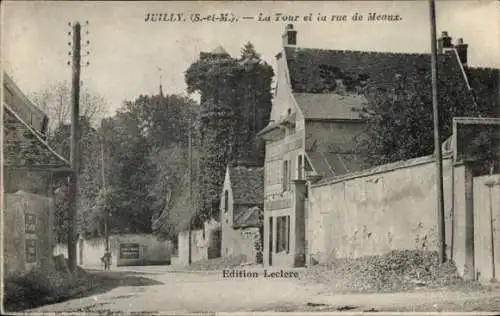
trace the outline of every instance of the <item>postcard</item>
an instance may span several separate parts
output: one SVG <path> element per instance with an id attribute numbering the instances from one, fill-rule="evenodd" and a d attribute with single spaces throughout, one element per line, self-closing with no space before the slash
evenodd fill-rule
<path id="1" fill-rule="evenodd" d="M 430 1 L 178 1 L 6 1 L 2 2 L 2 172 L 2 251 L 3 313 L 204 314 L 325 314 L 401 312 L 500 312 L 500 104 L 500 1 Z"/>

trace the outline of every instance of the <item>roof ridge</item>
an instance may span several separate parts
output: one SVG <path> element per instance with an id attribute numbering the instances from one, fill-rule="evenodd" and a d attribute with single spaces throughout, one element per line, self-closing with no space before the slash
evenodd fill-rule
<path id="1" fill-rule="evenodd" d="M 430 56 L 430 53 L 421 53 L 415 52 L 411 53 L 407 52 L 393 52 L 387 51 L 389 52 L 377 51 L 369 51 L 357 50 L 335 49 L 315 48 L 305 47 L 287 47 L 288 49 L 296 51 L 305 50 L 310 50 L 328 52 L 350 53 L 372 54 L 374 55 L 391 54 L 404 55 L 425 56 Z M 443 54 L 438 54 L 440 55 L 444 55 L 447 53 L 441 53 Z"/>

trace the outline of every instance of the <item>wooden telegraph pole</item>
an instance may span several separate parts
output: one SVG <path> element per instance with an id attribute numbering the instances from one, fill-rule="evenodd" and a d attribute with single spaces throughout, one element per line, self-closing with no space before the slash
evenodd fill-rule
<path id="1" fill-rule="evenodd" d="M 441 263 L 445 262 L 446 258 L 445 247 L 446 247 L 445 230 L 444 204 L 443 193 L 443 181 L 442 158 L 440 136 L 440 132 L 438 100 L 438 82 L 437 78 L 438 70 L 437 64 L 436 31 L 435 0 L 429 0 L 431 32 L 431 59 L 432 81 L 433 118 L 434 128 L 434 137 L 435 153 L 437 177 L 436 187 L 437 191 L 437 209 L 439 244 L 439 258 Z"/>
<path id="2" fill-rule="evenodd" d="M 69 268 L 71 272 L 75 272 L 76 264 L 76 215 L 77 211 L 79 162 L 80 155 L 79 144 L 80 135 L 79 126 L 79 114 L 80 80 L 80 54 L 81 28 L 80 23 L 76 22 L 73 26 L 72 66 L 71 108 L 71 128 L 70 157 L 72 170 L 70 191 L 71 193 L 70 199 L 71 203 L 69 214 L 68 245 L 68 254 Z"/>
<path id="3" fill-rule="evenodd" d="M 193 205 L 193 201 L 192 194 L 193 196 L 192 181 L 192 129 L 192 122 L 191 113 L 189 113 L 188 137 L 188 147 L 189 181 L 189 211 L 191 215 Z M 188 264 L 190 265 L 192 262 L 192 227 L 193 217 L 194 216 L 190 215 L 189 225 L 188 246 Z"/>

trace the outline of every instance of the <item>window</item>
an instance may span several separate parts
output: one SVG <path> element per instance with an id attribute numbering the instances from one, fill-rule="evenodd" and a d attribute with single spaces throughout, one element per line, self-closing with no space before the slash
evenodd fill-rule
<path id="1" fill-rule="evenodd" d="M 228 212 L 229 204 L 229 195 L 228 190 L 225 190 L 224 193 L 224 212 L 226 213 Z"/>
<path id="2" fill-rule="evenodd" d="M 290 170 L 289 162 L 290 161 L 287 160 L 283 161 L 283 169 L 282 180 L 282 184 L 283 192 L 288 191 L 289 189 L 289 182 L 290 180 L 288 176 L 289 176 L 289 168 Z"/>
<path id="3" fill-rule="evenodd" d="M 281 252 L 285 252 L 289 253 L 289 249 L 290 227 L 290 216 L 279 216 L 281 217 L 277 217 L 276 226 L 277 224 L 276 245 L 276 251 L 277 253 Z"/>
<path id="4" fill-rule="evenodd" d="M 302 180 L 303 178 L 303 156 L 301 155 L 300 154 L 297 158 L 297 179 Z"/>

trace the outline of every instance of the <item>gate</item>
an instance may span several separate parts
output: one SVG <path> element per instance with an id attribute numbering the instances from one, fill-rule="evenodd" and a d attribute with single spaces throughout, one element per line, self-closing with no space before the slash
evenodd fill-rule
<path id="1" fill-rule="evenodd" d="M 474 222 L 474 262 L 476 279 L 483 282 L 493 281 L 500 281 L 500 174 L 491 175 L 476 177 L 473 180 Z"/>

